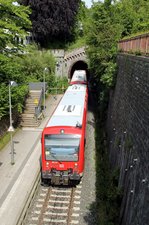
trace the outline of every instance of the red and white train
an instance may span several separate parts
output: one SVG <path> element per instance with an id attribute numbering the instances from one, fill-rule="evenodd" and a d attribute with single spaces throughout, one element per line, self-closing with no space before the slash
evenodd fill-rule
<path id="1" fill-rule="evenodd" d="M 70 84 L 87 84 L 87 78 L 86 71 L 84 70 L 75 70 L 73 74 L 72 78 L 70 82 Z"/>
<path id="2" fill-rule="evenodd" d="M 77 82 L 69 86 L 57 107 L 52 116 L 48 122 L 42 133 L 42 141 L 41 139 L 42 147 L 42 154 L 41 159 L 42 163 L 41 174 L 42 184 L 50 183 L 56 185 L 66 185 L 74 183 L 78 183 L 83 175 L 84 167 L 84 154 L 85 144 L 86 122 L 87 111 L 88 95 L 88 91 L 87 86 L 82 79 L 78 82 L 78 77 Z M 74 76 L 72 79 L 74 83 Z"/>

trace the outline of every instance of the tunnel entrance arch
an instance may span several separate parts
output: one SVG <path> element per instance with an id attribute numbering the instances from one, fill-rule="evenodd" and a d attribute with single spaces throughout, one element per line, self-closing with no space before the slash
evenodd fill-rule
<path id="1" fill-rule="evenodd" d="M 80 61 L 75 61 L 77 62 L 73 63 L 69 70 L 68 77 L 70 79 L 71 79 L 75 70 L 86 70 L 87 76 L 87 80 L 89 80 L 89 73 L 88 66 L 86 62 L 82 60 L 78 60 Z"/>

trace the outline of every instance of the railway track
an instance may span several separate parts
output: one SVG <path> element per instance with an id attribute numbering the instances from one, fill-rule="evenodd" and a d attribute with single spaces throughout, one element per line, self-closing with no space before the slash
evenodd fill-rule
<path id="1" fill-rule="evenodd" d="M 81 189 L 82 187 L 80 183 L 78 186 L 74 187 L 42 187 L 40 186 L 37 192 L 37 194 L 34 198 L 32 202 L 24 220 L 23 225 L 68 225 L 79 224 L 80 201 L 81 195 Z"/>

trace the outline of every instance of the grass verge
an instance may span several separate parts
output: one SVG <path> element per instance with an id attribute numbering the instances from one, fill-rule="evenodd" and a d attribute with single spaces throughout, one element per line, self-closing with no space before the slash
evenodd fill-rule
<path id="1" fill-rule="evenodd" d="M 4 136 L 0 137 L 0 151 L 9 143 L 10 139 L 10 134 L 8 131 Z M 16 128 L 18 129 L 15 129 L 14 133 L 13 131 L 13 137 L 16 133 L 20 128 Z"/>

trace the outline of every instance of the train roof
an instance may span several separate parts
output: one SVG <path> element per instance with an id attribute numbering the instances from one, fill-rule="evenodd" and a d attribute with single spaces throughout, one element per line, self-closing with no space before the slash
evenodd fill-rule
<path id="1" fill-rule="evenodd" d="M 75 84 L 73 85 L 68 87 L 58 106 L 47 124 L 46 128 L 47 127 L 56 126 L 71 126 L 76 127 L 76 124 L 82 125 L 83 114 L 85 101 L 86 91 L 86 85 L 79 84 Z"/>
<path id="2" fill-rule="evenodd" d="M 87 81 L 86 72 L 85 70 L 75 70 L 72 77 L 71 82 L 78 81 L 83 82 L 81 81 L 86 82 Z"/>

